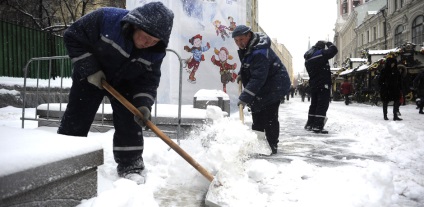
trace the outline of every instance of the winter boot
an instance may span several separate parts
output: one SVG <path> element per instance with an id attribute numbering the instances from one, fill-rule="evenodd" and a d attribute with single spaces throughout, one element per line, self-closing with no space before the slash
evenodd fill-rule
<path id="1" fill-rule="evenodd" d="M 140 156 L 140 158 L 136 160 L 129 164 L 130 163 L 119 163 L 117 167 L 118 176 L 124 178 L 131 180 L 137 183 L 138 184 L 144 184 L 145 182 L 146 173 L 144 172 L 145 170 L 145 166 L 142 158 Z"/>
<path id="2" fill-rule="evenodd" d="M 129 173 L 124 176 L 124 178 L 128 179 L 129 180 L 133 181 L 138 184 L 145 184 L 147 175 L 146 169 L 145 169 L 140 172 Z"/>
<path id="3" fill-rule="evenodd" d="M 312 115 L 308 115 L 308 120 L 304 127 L 305 130 L 310 131 L 312 130 L 312 126 L 314 123 L 314 117 L 316 116 Z"/>
<path id="4" fill-rule="evenodd" d="M 326 130 L 322 128 L 324 127 L 315 126 L 317 127 L 313 127 L 312 130 L 314 133 L 321 134 L 326 134 L 330 133 Z"/>
<path id="5" fill-rule="evenodd" d="M 387 116 L 387 102 L 383 102 L 383 110 L 384 120 L 389 120 Z"/>
<path id="6" fill-rule="evenodd" d="M 304 128 L 305 130 L 310 131 L 312 130 L 312 125 L 308 123 L 304 126 Z"/>
<path id="7" fill-rule="evenodd" d="M 313 127 L 312 126 L 312 130 L 314 133 L 327 134 L 328 134 L 328 131 L 326 130 L 324 130 L 324 126 L 327 120 L 327 118 L 325 117 L 315 117 L 315 123 Z"/>
<path id="8" fill-rule="evenodd" d="M 271 147 L 272 153 L 270 154 L 277 154 L 277 152 L 278 146 L 276 145 L 272 145 Z"/>
<path id="9" fill-rule="evenodd" d="M 393 120 L 396 121 L 401 121 L 404 119 L 398 118 L 400 117 L 396 114 L 395 113 Z"/>

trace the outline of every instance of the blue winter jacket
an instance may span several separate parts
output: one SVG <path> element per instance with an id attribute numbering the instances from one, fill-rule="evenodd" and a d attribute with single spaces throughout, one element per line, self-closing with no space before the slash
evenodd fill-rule
<path id="1" fill-rule="evenodd" d="M 242 101 L 246 102 L 251 108 L 252 112 L 260 111 L 269 105 L 278 102 L 288 93 L 291 83 L 289 76 L 285 67 L 279 58 L 271 48 L 271 41 L 269 37 L 262 33 L 253 33 L 252 37 L 247 48 L 238 51 L 239 57 L 241 62 L 241 66 L 239 74 L 241 77 L 244 88 L 239 98 Z"/>
<path id="2" fill-rule="evenodd" d="M 330 42 L 325 43 L 329 49 L 321 49 L 314 46 L 304 54 L 305 62 L 305 66 L 310 77 L 309 84 L 312 90 L 324 88 L 330 89 L 332 80 L 331 79 L 331 74 L 329 62 L 328 60 L 332 58 L 336 55 L 338 51 L 337 47 Z"/>
<path id="3" fill-rule="evenodd" d="M 106 76 L 106 79 L 111 85 L 120 88 L 134 98 L 131 101 L 136 107 L 143 106 L 151 107 L 156 97 L 161 75 L 160 69 L 162 61 L 166 54 L 166 49 L 171 31 L 172 27 L 173 13 L 165 11 L 161 17 L 151 17 L 151 11 L 155 8 L 146 8 L 140 7 L 131 11 L 117 8 L 101 8 L 86 15 L 71 25 L 64 34 L 64 39 L 67 50 L 73 64 L 73 81 L 82 80 L 102 69 Z M 152 47 L 144 49 L 137 49 L 132 42 L 132 34 L 135 25 L 148 33 L 160 39 L 160 43 Z M 168 30 L 155 30 L 156 27 L 163 28 L 168 28 Z M 159 21 L 162 25 L 157 25 Z"/>

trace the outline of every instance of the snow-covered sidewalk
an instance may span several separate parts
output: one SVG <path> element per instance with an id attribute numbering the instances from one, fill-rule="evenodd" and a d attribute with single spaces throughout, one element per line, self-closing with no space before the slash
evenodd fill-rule
<path id="1" fill-rule="evenodd" d="M 223 185 L 219 190 L 222 202 L 229 206 L 290 206 L 294 207 L 321 206 L 340 206 L 417 207 L 424 206 L 424 135 L 423 125 L 424 115 L 420 115 L 413 105 L 401 106 L 400 110 L 404 120 L 399 122 L 383 120 L 381 107 L 358 104 L 346 105 L 342 102 L 331 102 L 329 110 L 326 128 L 331 132 L 327 135 L 319 135 L 302 130 L 306 121 L 309 102 L 300 102 L 300 98 L 294 97 L 280 106 L 280 126 L 281 130 L 278 154 L 270 157 L 247 157 L 252 132 L 250 128 L 240 123 L 235 112 L 230 118 L 217 118 L 213 123 L 193 132 L 191 136 L 180 142 L 180 146 L 204 167 L 217 177 Z M 80 207 L 97 206 L 105 207 L 152 206 L 194 206 L 202 206 L 209 187 L 209 182 L 159 138 L 149 137 L 145 139 L 144 159 L 148 171 L 146 185 L 137 185 L 132 181 L 117 178 L 112 152 L 112 140 L 113 130 L 105 133 L 90 133 L 88 138 L 95 139 L 103 145 L 105 154 L 105 163 L 98 171 L 99 179 L 98 196 L 91 199 L 82 201 Z M 22 109 L 8 107 L 0 109 L 0 128 L 4 136 L 14 136 L 19 130 L 22 135 L 19 118 Z M 56 128 L 36 127 L 30 124 L 34 129 L 23 129 L 30 137 L 36 129 L 38 136 L 55 136 Z"/>

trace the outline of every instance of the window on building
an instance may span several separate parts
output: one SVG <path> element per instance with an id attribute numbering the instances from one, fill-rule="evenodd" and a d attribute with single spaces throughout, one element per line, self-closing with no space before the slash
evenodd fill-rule
<path id="1" fill-rule="evenodd" d="M 365 42 L 365 36 L 363 33 L 361 36 L 361 45 L 364 45 L 365 44 L 364 40 Z"/>
<path id="2" fill-rule="evenodd" d="M 377 38 L 377 28 L 375 27 L 373 27 L 373 40 L 374 42 Z"/>
<path id="3" fill-rule="evenodd" d="M 348 4 L 347 0 L 343 0 L 342 5 L 342 12 L 343 14 L 347 14 L 348 10 Z"/>
<path id="4" fill-rule="evenodd" d="M 396 11 L 398 8 L 398 0 L 394 0 L 394 10 Z"/>
<path id="5" fill-rule="evenodd" d="M 367 32 L 367 43 L 371 42 L 370 33 L 369 29 Z"/>
<path id="6" fill-rule="evenodd" d="M 355 7 L 359 6 L 360 2 L 359 0 L 353 0 L 353 7 Z"/>
<path id="7" fill-rule="evenodd" d="M 412 42 L 416 44 L 423 44 L 424 42 L 424 16 L 421 15 L 421 16 L 416 17 L 413 22 L 412 27 Z"/>
<path id="8" fill-rule="evenodd" d="M 403 8 L 404 2 L 404 0 L 400 0 L 400 7 Z"/>
<path id="9" fill-rule="evenodd" d="M 402 45 L 403 41 L 402 39 L 403 25 L 400 25 L 396 27 L 394 41 L 394 45 L 395 47 L 400 46 Z"/>

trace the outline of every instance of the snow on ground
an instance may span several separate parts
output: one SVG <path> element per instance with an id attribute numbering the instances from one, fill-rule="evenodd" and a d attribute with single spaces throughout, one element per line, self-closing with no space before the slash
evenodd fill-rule
<path id="1" fill-rule="evenodd" d="M 404 120 L 399 122 L 383 120 L 381 107 L 355 103 L 347 106 L 342 102 L 331 102 L 326 127 L 331 133 L 327 135 L 317 135 L 303 130 L 309 104 L 295 97 L 280 106 L 280 121 L 281 129 L 278 155 L 267 157 L 251 155 L 254 136 L 249 127 L 240 123 L 237 118 L 238 114 L 232 114 L 230 118 L 214 115 L 214 123 L 192 132 L 191 136 L 180 141 L 180 146 L 200 164 L 216 177 L 214 182 L 219 182 L 222 186 L 214 186 L 198 172 L 161 140 L 154 137 L 145 137 L 145 145 L 144 158 L 147 170 L 147 182 L 143 185 L 137 185 L 132 181 L 118 178 L 112 154 L 112 140 L 113 130 L 103 133 L 90 132 L 88 138 L 100 143 L 104 149 L 105 163 L 98 169 L 98 196 L 81 202 L 80 207 L 97 206 L 101 207 L 156 206 L 202 206 L 208 191 L 224 206 L 291 206 L 296 207 L 319 206 L 334 206 L 419 207 L 424 206 L 424 134 L 423 125 L 424 115 L 420 115 L 413 105 L 401 106 L 400 110 Z M 0 125 L 2 137 L 57 137 L 55 128 L 37 127 L 36 123 L 26 120 L 25 129 L 21 129 L 21 109 L 12 107 L 0 108 Z M 10 166 L 1 166 L 2 171 Z M 245 110 L 247 122 L 250 118 Z M 8 156 L 1 152 L 0 156 Z"/>

